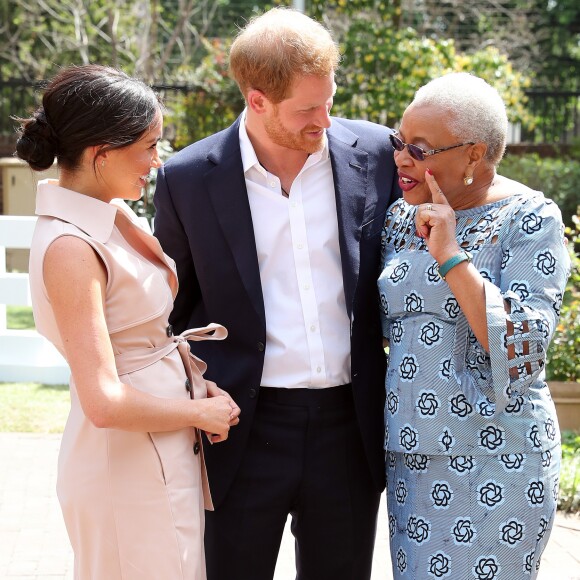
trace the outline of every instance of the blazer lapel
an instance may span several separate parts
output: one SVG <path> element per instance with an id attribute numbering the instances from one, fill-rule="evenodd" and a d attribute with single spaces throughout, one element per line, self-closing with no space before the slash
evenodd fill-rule
<path id="1" fill-rule="evenodd" d="M 257 253 L 251 213 L 244 176 L 239 143 L 239 118 L 223 135 L 223 139 L 214 146 L 208 154 L 208 158 L 214 165 L 204 176 L 207 189 L 223 234 L 230 248 L 240 276 L 256 312 L 265 326 L 265 316 L 263 298 Z M 224 285 L 231 282 L 224 280 Z"/>
<path id="2" fill-rule="evenodd" d="M 349 316 L 351 317 L 355 291 L 357 286 L 360 264 L 360 245 L 361 229 L 364 222 L 366 194 L 368 175 L 368 153 L 356 148 L 357 136 L 335 121 L 328 131 L 329 149 L 335 188 L 342 265 L 346 303 Z"/>

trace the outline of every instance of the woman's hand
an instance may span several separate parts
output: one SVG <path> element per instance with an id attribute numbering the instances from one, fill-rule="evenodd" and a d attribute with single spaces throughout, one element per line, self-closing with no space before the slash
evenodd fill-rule
<path id="1" fill-rule="evenodd" d="M 232 409 L 229 397 L 222 395 L 218 395 L 208 398 L 195 400 L 198 412 L 195 424 L 196 427 L 206 432 L 211 443 L 224 441 L 227 439 L 232 419 L 231 420 Z"/>
<path id="2" fill-rule="evenodd" d="M 241 412 L 239 407 L 232 398 L 228 392 L 218 387 L 216 383 L 212 381 L 206 380 L 207 395 L 209 399 L 210 398 L 218 396 L 225 396 L 229 400 L 230 404 L 231 411 L 230 416 L 230 426 L 236 426 L 239 422 L 239 416 Z"/>
<path id="3" fill-rule="evenodd" d="M 218 397 L 225 397 L 228 401 L 230 407 L 229 418 L 229 427 L 239 424 L 239 416 L 241 411 L 239 407 L 232 398 L 227 391 L 219 388 L 215 382 L 206 380 L 207 394 L 209 400 Z M 224 438 L 217 431 L 206 430 L 207 437 L 211 443 L 223 441 L 227 438 L 227 432 Z"/>
<path id="4" fill-rule="evenodd" d="M 426 241 L 429 252 L 440 265 L 459 252 L 460 248 L 456 240 L 456 219 L 454 210 L 450 205 L 432 173 L 427 169 L 425 173 L 426 181 L 431 191 L 433 202 L 419 205 L 416 214 L 416 224 L 417 234 Z"/>
<path id="5" fill-rule="evenodd" d="M 426 240 L 427 246 L 430 253 L 440 266 L 462 250 L 456 240 L 456 220 L 455 213 L 428 168 L 425 177 L 431 191 L 433 203 L 419 205 L 416 214 L 416 222 L 417 234 Z M 474 334 L 485 350 L 489 353 L 489 342 L 487 325 L 484 281 L 478 270 L 471 264 L 464 262 L 450 269 L 444 279 L 454 295 Z"/>

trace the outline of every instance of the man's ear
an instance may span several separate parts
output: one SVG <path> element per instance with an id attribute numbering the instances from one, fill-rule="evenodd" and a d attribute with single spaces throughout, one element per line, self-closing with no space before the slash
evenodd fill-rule
<path id="1" fill-rule="evenodd" d="M 271 104 L 265 94 L 261 91 L 257 89 L 250 89 L 247 94 L 246 101 L 248 108 L 257 114 L 264 114 L 268 109 Z"/>

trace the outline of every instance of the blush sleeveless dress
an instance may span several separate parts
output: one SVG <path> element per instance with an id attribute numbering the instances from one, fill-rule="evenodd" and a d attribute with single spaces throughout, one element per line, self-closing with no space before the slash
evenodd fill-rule
<path id="1" fill-rule="evenodd" d="M 74 578 L 85 580 L 202 580 L 206 578 L 203 542 L 204 530 L 204 508 L 212 509 L 199 431 L 193 428 L 157 433 L 127 431 L 95 427 L 84 414 L 77 395 L 75 379 L 70 377 L 71 408 L 62 439 L 58 463 L 57 493 L 75 557 Z M 64 349 L 43 280 L 43 264 L 46 251 L 52 242 L 62 236 L 74 236 L 87 242 L 100 257 L 107 270 L 105 314 L 120 381 L 157 397 L 181 399 L 206 397 L 203 375 L 205 364 L 191 355 L 187 340 L 222 339 L 226 334 L 224 327 L 213 325 L 174 336 L 168 321 L 177 289 L 177 281 L 173 261 L 164 255 L 156 239 L 146 231 L 128 205 L 115 200 L 109 204 L 60 187 L 54 180 L 39 182 L 36 211 L 38 218 L 30 253 L 30 281 L 35 321 L 39 332 L 51 341 L 65 357 Z"/>

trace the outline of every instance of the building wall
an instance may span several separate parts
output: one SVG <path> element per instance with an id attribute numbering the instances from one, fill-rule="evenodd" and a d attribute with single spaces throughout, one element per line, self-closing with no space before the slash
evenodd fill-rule
<path id="1" fill-rule="evenodd" d="M 56 165 L 44 172 L 33 172 L 26 163 L 14 158 L 0 158 L 0 189 L 1 193 L 0 214 L 5 215 L 27 216 L 35 214 L 35 199 L 36 187 L 39 180 L 49 178 L 57 178 Z M 8 249 L 6 253 L 6 265 L 7 271 L 28 272 L 28 250 Z"/>

